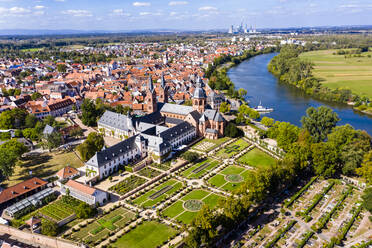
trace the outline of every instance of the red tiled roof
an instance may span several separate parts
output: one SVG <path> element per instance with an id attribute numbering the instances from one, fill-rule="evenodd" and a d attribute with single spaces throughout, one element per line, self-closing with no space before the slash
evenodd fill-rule
<path id="1" fill-rule="evenodd" d="M 47 184 L 47 182 L 39 178 L 35 177 L 22 182 L 17 184 L 13 186 L 9 187 L 1 192 L 0 193 L 0 204 L 1 204 L 26 193 L 43 186 Z"/>
<path id="2" fill-rule="evenodd" d="M 65 185 L 83 193 L 91 195 L 95 192 L 96 189 L 80 183 L 73 180 L 69 180 Z"/>
<path id="3" fill-rule="evenodd" d="M 64 179 L 74 175 L 78 174 L 78 170 L 72 167 L 68 166 L 64 167 L 66 168 L 63 168 L 59 171 L 58 171 L 56 175 L 60 178 Z"/>

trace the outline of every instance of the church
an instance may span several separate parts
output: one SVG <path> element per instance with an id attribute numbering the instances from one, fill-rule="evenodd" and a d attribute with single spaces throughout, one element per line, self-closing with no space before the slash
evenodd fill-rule
<path id="1" fill-rule="evenodd" d="M 119 143 L 96 153 L 91 159 L 86 162 L 86 175 L 90 183 L 109 176 L 117 170 L 121 164 L 131 164 L 150 156 L 155 162 L 160 163 L 172 157 L 175 151 L 198 137 L 205 137 L 209 139 L 217 139 L 223 136 L 225 128 L 226 122 L 222 115 L 217 110 L 207 109 L 207 96 L 200 79 L 193 94 L 192 101 L 192 106 L 179 105 L 168 103 L 168 93 L 164 78 L 162 76 L 162 81 L 158 89 L 155 90 L 151 76 L 148 81 L 146 92 L 145 102 L 147 114 L 141 117 L 118 114 L 107 110 L 98 121 L 98 129 L 103 135 L 123 139 Z"/>

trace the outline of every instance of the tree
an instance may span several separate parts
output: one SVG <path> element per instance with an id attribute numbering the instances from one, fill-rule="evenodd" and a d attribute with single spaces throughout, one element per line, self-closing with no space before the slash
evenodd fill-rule
<path id="1" fill-rule="evenodd" d="M 262 118 L 261 123 L 262 124 L 266 126 L 267 127 L 271 127 L 273 126 L 275 121 L 273 120 L 275 119 L 271 118 L 265 116 L 265 117 Z"/>
<path id="2" fill-rule="evenodd" d="M 242 135 L 242 131 L 238 128 L 237 127 L 234 123 L 230 122 L 229 122 L 226 127 L 225 132 L 225 136 L 229 137 L 234 138 L 238 137 Z"/>
<path id="3" fill-rule="evenodd" d="M 363 207 L 367 210 L 372 214 L 372 187 L 370 187 L 364 190 L 364 195 L 362 196 L 363 202 Z M 370 220 L 372 221 L 372 219 L 370 216 Z"/>
<path id="4" fill-rule="evenodd" d="M 192 222 L 188 237 L 186 239 L 186 243 L 188 247 L 210 247 L 213 241 L 217 236 L 218 232 L 216 227 L 216 217 L 211 209 L 207 205 L 203 205 L 202 209 L 198 213 Z"/>
<path id="5" fill-rule="evenodd" d="M 41 233 L 48 236 L 56 236 L 58 232 L 58 226 L 56 222 L 48 220 L 48 219 L 43 218 L 42 220 L 41 227 Z"/>
<path id="6" fill-rule="evenodd" d="M 67 69 L 67 66 L 64 64 L 58 64 L 57 67 L 58 72 L 63 73 L 65 73 Z"/>
<path id="7" fill-rule="evenodd" d="M 26 128 L 34 128 L 38 120 L 38 119 L 33 115 L 30 114 L 26 116 L 25 120 L 25 124 Z"/>
<path id="8" fill-rule="evenodd" d="M 13 173 L 14 167 L 19 158 L 21 157 L 23 153 L 27 152 L 27 148 L 24 144 L 19 142 L 15 139 L 13 139 L 5 143 L 0 146 L 0 169 L 2 173 L 5 177 L 9 177 Z"/>
<path id="9" fill-rule="evenodd" d="M 55 148 L 60 147 L 58 146 L 62 145 L 62 135 L 58 132 L 54 132 L 50 134 L 46 137 L 45 145 L 48 149 L 50 151 Z"/>
<path id="10" fill-rule="evenodd" d="M 88 99 L 84 99 L 84 100 L 81 106 L 82 111 L 82 115 L 81 119 L 84 125 L 91 126 L 96 126 L 97 124 L 97 119 L 98 115 L 96 109 L 96 107 L 92 101 Z"/>
<path id="11" fill-rule="evenodd" d="M 11 111 L 5 111 L 0 114 L 0 129 L 12 129 L 14 126 L 14 119 L 11 113 Z"/>
<path id="12" fill-rule="evenodd" d="M 81 219 L 85 219 L 93 217 L 96 213 L 96 209 L 95 209 L 91 207 L 86 203 L 85 202 L 81 202 L 76 209 L 76 213 L 77 217 Z"/>
<path id="13" fill-rule="evenodd" d="M 96 152 L 101 151 L 104 145 L 104 140 L 102 135 L 95 132 L 91 133 L 90 133 L 87 138 L 82 144 L 77 147 L 78 152 L 79 150 L 80 155 L 84 161 L 86 161 L 90 159 Z"/>
<path id="14" fill-rule="evenodd" d="M 44 96 L 42 94 L 38 92 L 34 92 L 31 96 L 31 98 L 34 102 L 35 101 L 38 99 L 42 98 Z"/>
<path id="15" fill-rule="evenodd" d="M 239 97 L 244 98 L 247 94 L 247 90 L 246 90 L 242 88 L 241 87 L 238 91 Z"/>
<path id="16" fill-rule="evenodd" d="M 84 135 L 84 132 L 82 128 L 78 127 L 71 129 L 69 133 L 70 136 L 73 137 L 80 137 Z"/>
<path id="17" fill-rule="evenodd" d="M 45 125 L 54 126 L 56 125 L 55 117 L 54 117 L 50 115 L 46 116 L 43 120 L 43 121 Z"/>
<path id="18" fill-rule="evenodd" d="M 339 163 L 338 158 L 337 151 L 336 147 L 332 145 L 333 144 L 326 142 L 322 142 L 324 143 L 316 143 L 311 146 L 313 161 L 313 166 L 316 174 L 318 175 L 322 175 L 326 178 L 328 178 L 334 176 L 337 171 L 338 165 Z"/>
<path id="19" fill-rule="evenodd" d="M 320 107 L 316 109 L 313 107 L 308 108 L 306 111 L 307 116 L 302 117 L 301 121 L 303 128 L 309 131 L 314 138 L 316 142 L 324 141 L 327 136 L 336 125 L 339 120 L 338 114 L 334 112 L 329 108 L 324 106 L 320 106 Z"/>
<path id="20" fill-rule="evenodd" d="M 370 151 L 364 155 L 364 158 L 360 168 L 358 168 L 356 169 L 356 173 L 364 178 L 368 184 L 372 184 L 372 150 Z"/>
<path id="21" fill-rule="evenodd" d="M 186 160 L 191 163 L 195 161 L 199 158 L 199 154 L 195 152 L 192 152 L 188 151 L 182 154 L 182 158 Z"/>
<path id="22" fill-rule="evenodd" d="M 291 144 L 297 141 L 299 136 L 300 130 L 298 127 L 287 122 L 281 122 L 277 121 L 268 131 L 267 134 L 269 138 L 272 138 L 277 140 L 278 144 L 279 147 L 285 150 L 288 150 Z"/>
<path id="23" fill-rule="evenodd" d="M 226 102 L 222 102 L 220 106 L 220 112 L 225 113 L 226 113 L 230 112 L 231 106 L 231 105 Z"/>

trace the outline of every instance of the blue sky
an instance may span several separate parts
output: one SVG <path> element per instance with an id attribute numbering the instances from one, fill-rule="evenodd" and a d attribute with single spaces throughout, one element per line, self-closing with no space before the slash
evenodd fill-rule
<path id="1" fill-rule="evenodd" d="M 161 29 L 165 28 L 187 30 L 198 30 L 227 28 L 232 24 L 236 25 L 243 21 L 249 25 L 255 25 L 259 28 L 278 27 L 313 26 L 338 25 L 363 25 L 372 24 L 372 0 L 366 0 L 172 0 L 146 0 L 142 1 L 130 0 L 0 0 L 0 29 L 67 29 L 90 30 L 128 30 L 151 29 Z"/>

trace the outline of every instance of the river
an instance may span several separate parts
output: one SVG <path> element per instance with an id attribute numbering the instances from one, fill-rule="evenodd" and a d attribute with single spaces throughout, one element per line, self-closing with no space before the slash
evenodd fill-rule
<path id="1" fill-rule="evenodd" d="M 243 62 L 237 66 L 232 68 L 228 71 L 228 75 L 237 88 L 242 88 L 246 89 L 248 93 L 246 99 L 250 101 L 250 107 L 256 107 L 261 102 L 264 107 L 274 108 L 274 112 L 264 115 L 280 121 L 285 121 L 300 126 L 300 121 L 302 116 L 306 115 L 306 109 L 310 107 L 317 107 L 324 105 L 332 108 L 339 116 L 341 120 L 338 124 L 343 125 L 347 123 L 358 129 L 366 130 L 372 136 L 372 117 L 355 111 L 350 106 L 321 101 L 305 95 L 302 91 L 292 86 L 278 82 L 277 78 L 268 71 L 267 66 L 270 61 L 276 54 L 272 53 L 257 56 Z"/>

